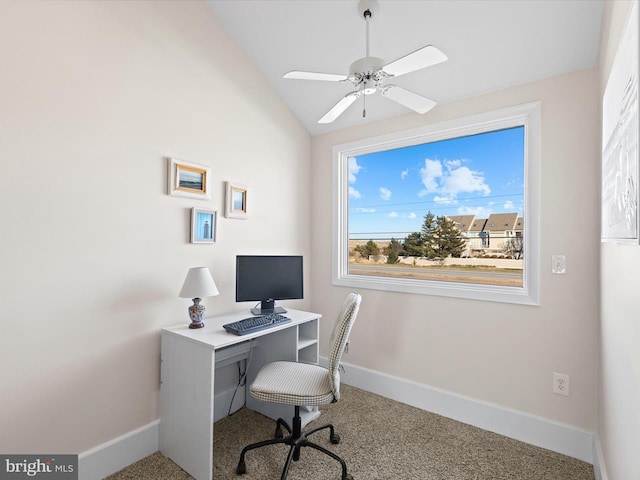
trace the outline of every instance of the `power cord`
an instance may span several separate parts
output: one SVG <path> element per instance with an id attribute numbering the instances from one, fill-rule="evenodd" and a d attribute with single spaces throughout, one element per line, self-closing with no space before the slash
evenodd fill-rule
<path id="1" fill-rule="evenodd" d="M 246 363 L 244 372 L 241 371 L 240 362 L 238 362 L 238 372 L 239 378 L 237 386 L 236 386 L 229 405 L 228 416 L 232 414 L 231 409 L 232 411 L 233 403 L 239 388 L 246 386 L 246 379 L 250 365 L 251 363 L 254 345 L 254 339 L 250 339 L 250 347 L 249 356 Z M 242 409 L 246 404 L 246 389 L 245 392 L 245 399 L 243 403 L 234 413 Z"/>

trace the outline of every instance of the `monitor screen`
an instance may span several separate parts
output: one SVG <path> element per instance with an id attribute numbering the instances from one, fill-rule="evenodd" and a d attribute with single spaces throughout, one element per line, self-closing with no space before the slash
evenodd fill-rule
<path id="1" fill-rule="evenodd" d="M 251 311 L 255 314 L 276 313 L 285 313 L 284 308 L 275 306 L 275 300 L 298 299 L 303 299 L 303 256 L 261 256 L 239 255 L 236 259 L 236 302 L 253 301 L 262 302 Z"/>

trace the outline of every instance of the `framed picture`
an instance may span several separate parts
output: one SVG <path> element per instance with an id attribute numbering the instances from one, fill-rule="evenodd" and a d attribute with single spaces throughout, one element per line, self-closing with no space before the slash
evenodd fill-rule
<path id="1" fill-rule="evenodd" d="M 196 208 L 192 208 L 191 229 L 191 243 L 198 244 L 208 244 L 215 243 L 216 239 L 217 225 L 217 212 L 210 210 Z"/>
<path id="2" fill-rule="evenodd" d="M 603 96 L 602 155 L 602 215 L 601 240 L 619 243 L 638 243 L 640 226 L 638 204 L 640 200 L 638 189 L 638 183 L 640 175 L 638 154 L 639 150 L 639 122 L 638 79 L 640 74 L 638 45 L 640 18 L 638 12 L 638 3 L 634 1 L 612 66 Z"/>
<path id="3" fill-rule="evenodd" d="M 247 187 L 242 185 L 231 182 L 226 182 L 226 192 L 225 213 L 225 217 L 230 218 L 239 218 L 244 219 L 248 218 L 248 191 Z"/>
<path id="4" fill-rule="evenodd" d="M 174 196 L 178 196 L 202 199 L 205 200 L 210 198 L 208 185 L 209 179 L 210 168 L 206 166 L 173 158 L 168 158 L 168 194 Z"/>

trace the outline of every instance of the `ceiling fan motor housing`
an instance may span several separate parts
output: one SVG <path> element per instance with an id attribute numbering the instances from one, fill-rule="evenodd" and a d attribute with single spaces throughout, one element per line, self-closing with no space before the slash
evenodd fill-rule
<path id="1" fill-rule="evenodd" d="M 363 93 L 368 94 L 374 93 L 376 89 L 383 80 L 390 77 L 390 75 L 386 74 L 382 69 L 385 64 L 384 59 L 377 57 L 365 57 L 357 60 L 351 64 L 349 71 L 348 80 L 357 87 L 361 86 L 364 83 Z"/>

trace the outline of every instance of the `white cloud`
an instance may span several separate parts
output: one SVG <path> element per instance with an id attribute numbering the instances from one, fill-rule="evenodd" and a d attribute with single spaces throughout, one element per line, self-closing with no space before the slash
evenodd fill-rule
<path id="1" fill-rule="evenodd" d="M 474 215 L 478 218 L 487 218 L 492 213 L 492 210 L 481 206 L 473 207 L 466 206 L 462 206 L 457 209 L 457 213 L 460 215 Z"/>
<path id="2" fill-rule="evenodd" d="M 515 207 L 512 201 L 510 200 L 509 200 L 505 202 L 503 207 L 505 210 L 506 211 L 511 211 L 515 210 Z"/>
<path id="3" fill-rule="evenodd" d="M 349 187 L 349 197 L 355 198 L 357 199 L 361 198 L 361 195 L 359 191 L 358 191 L 354 188 L 350 186 Z"/>
<path id="4" fill-rule="evenodd" d="M 392 192 L 388 189 L 384 187 L 380 187 L 379 190 L 380 194 L 380 198 L 384 200 L 389 200 L 392 194 Z"/>
<path id="5" fill-rule="evenodd" d="M 489 187 L 485 182 L 482 172 L 472 171 L 467 167 L 463 166 L 452 170 L 448 174 L 443 177 L 441 192 L 455 196 L 459 193 L 480 192 L 487 196 L 491 191 Z"/>
<path id="6" fill-rule="evenodd" d="M 414 213 L 416 212 L 412 212 L 406 215 L 403 215 L 403 218 L 414 219 L 418 216 Z"/>
<path id="7" fill-rule="evenodd" d="M 355 209 L 356 212 L 361 213 L 374 213 L 377 211 L 373 208 L 371 208 L 359 207 Z"/>
<path id="8" fill-rule="evenodd" d="M 438 204 L 443 205 L 448 205 L 457 204 L 457 200 L 454 198 L 450 196 L 441 197 L 436 195 L 433 200 Z"/>
<path id="9" fill-rule="evenodd" d="M 425 167 L 420 170 L 422 178 L 422 182 L 425 188 L 417 193 L 421 197 L 431 193 L 435 193 L 439 194 L 438 201 L 442 202 L 446 200 L 453 201 L 461 193 L 471 193 L 478 192 L 484 195 L 488 195 L 491 191 L 490 187 L 486 184 L 483 172 L 472 170 L 466 166 L 462 166 L 463 160 L 445 160 L 443 169 L 443 162 L 437 160 L 425 159 Z"/>
<path id="10" fill-rule="evenodd" d="M 356 181 L 356 177 L 359 172 L 362 168 L 362 167 L 357 164 L 357 159 L 354 157 L 349 157 L 348 160 L 348 179 L 349 183 L 355 183 Z"/>
<path id="11" fill-rule="evenodd" d="M 425 186 L 426 192 L 425 194 L 429 193 L 433 193 L 437 191 L 439 186 L 438 181 L 443 175 L 442 169 L 442 165 L 439 160 L 435 160 L 425 159 L 425 167 L 420 169 L 421 177 L 422 175 L 422 182 Z"/>
<path id="12" fill-rule="evenodd" d="M 388 215 L 389 218 L 397 218 L 398 216 L 397 212 L 393 211 L 394 212 L 390 212 Z"/>
<path id="13" fill-rule="evenodd" d="M 410 170 L 406 169 L 401 172 L 401 179 L 403 179 L 404 180 L 408 175 L 409 171 Z"/>
<path id="14" fill-rule="evenodd" d="M 462 163 L 462 160 L 458 159 L 456 160 L 445 160 L 445 166 L 450 170 L 456 167 L 460 167 Z"/>

